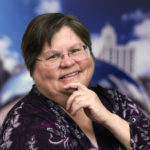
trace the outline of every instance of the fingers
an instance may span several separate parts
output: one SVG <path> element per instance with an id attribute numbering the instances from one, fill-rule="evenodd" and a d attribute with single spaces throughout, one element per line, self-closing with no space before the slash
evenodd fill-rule
<path id="1" fill-rule="evenodd" d="M 103 124 L 107 121 L 110 115 L 110 113 L 101 102 L 101 101 L 97 95 L 96 93 L 89 89 L 85 86 L 80 83 L 70 83 L 64 86 L 66 87 L 63 87 L 67 90 L 70 89 L 74 89 L 74 90 L 71 94 L 66 103 L 66 109 L 71 115 L 75 116 L 79 110 L 83 109 L 88 117 L 92 120 Z"/>
<path id="2" fill-rule="evenodd" d="M 66 85 L 63 87 L 67 90 L 70 89 L 74 89 L 79 90 L 86 89 L 86 87 L 80 83 L 70 83 Z"/>
<path id="3" fill-rule="evenodd" d="M 72 106 L 72 104 L 77 98 L 78 97 L 81 95 L 81 92 L 77 91 L 79 92 L 76 91 L 75 92 L 74 91 L 72 95 L 71 95 L 67 101 L 66 106 L 66 110 L 69 110 Z"/>
<path id="4" fill-rule="evenodd" d="M 75 101 L 72 105 L 71 109 L 71 113 L 74 117 L 76 114 L 80 109 L 88 107 L 88 104 L 84 102 L 86 101 L 83 99 L 82 98 L 84 97 L 79 97 L 81 98 L 77 98 L 79 99 Z"/>
<path id="5" fill-rule="evenodd" d="M 85 100 L 86 96 L 86 92 L 88 89 L 83 85 L 79 83 L 71 83 L 67 84 L 64 88 L 67 90 L 71 89 L 75 89 L 67 101 L 66 106 L 66 110 L 70 111 L 72 115 L 75 115 L 76 113 L 77 112 L 82 108 L 86 107 L 87 104 Z"/>

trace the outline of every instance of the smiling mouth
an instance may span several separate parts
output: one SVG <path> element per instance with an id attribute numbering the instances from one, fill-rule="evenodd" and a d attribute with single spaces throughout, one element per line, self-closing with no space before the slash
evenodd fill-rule
<path id="1" fill-rule="evenodd" d="M 63 76 L 61 77 L 59 78 L 61 79 L 67 79 L 75 76 L 79 74 L 79 71 L 76 72 L 74 72 Z"/>

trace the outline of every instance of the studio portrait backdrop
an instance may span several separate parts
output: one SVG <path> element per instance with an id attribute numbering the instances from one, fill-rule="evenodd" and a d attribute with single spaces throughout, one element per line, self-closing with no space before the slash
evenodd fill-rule
<path id="1" fill-rule="evenodd" d="M 150 58 L 149 60 L 150 53 L 150 0 L 127 0 L 123 1 L 117 0 L 93 0 L 95 1 L 87 0 L 12 0 L 14 1 L 6 0 L 1 0 L 0 3 L 0 77 L 0 127 L 7 113 L 13 105 L 31 89 L 34 82 L 31 78 L 24 64 L 21 52 L 21 40 L 26 27 L 31 19 L 40 14 L 47 13 L 59 12 L 67 14 L 72 14 L 81 20 L 90 32 L 92 41 L 92 49 L 96 59 L 95 64 L 95 72 L 90 85 L 99 84 L 103 86 L 103 87 L 114 88 L 131 97 L 141 108 L 146 115 L 150 117 Z"/>

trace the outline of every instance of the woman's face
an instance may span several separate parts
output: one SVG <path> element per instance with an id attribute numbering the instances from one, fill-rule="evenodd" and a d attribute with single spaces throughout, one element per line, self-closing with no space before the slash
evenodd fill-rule
<path id="1" fill-rule="evenodd" d="M 82 41 L 75 33 L 72 29 L 66 26 L 63 26 L 59 31 L 54 34 L 51 41 L 51 45 L 48 45 L 48 43 L 45 43 L 42 50 L 41 54 L 37 57 L 40 58 L 48 51 L 54 53 L 52 52 L 57 52 L 63 54 L 62 58 L 58 66 L 51 64 L 53 65 L 45 66 L 45 64 L 41 61 L 36 61 L 35 68 L 33 72 L 33 78 L 35 82 L 37 87 L 42 94 L 51 99 L 55 101 L 58 97 L 62 98 L 63 95 L 67 95 L 68 93 L 69 92 L 64 89 L 64 85 L 68 83 L 74 82 L 78 82 L 83 84 L 87 86 L 93 74 L 94 68 L 94 62 L 92 56 L 88 56 L 84 58 L 79 60 L 75 60 L 68 56 L 68 54 L 69 50 L 79 45 L 85 45 Z"/>

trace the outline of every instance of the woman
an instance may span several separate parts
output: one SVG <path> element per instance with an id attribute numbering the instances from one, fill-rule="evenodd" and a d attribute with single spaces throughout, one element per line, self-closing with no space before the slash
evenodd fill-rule
<path id="1" fill-rule="evenodd" d="M 96 149 L 104 150 L 109 149 L 113 150 L 122 149 L 120 150 L 129 149 L 135 150 L 140 149 L 150 149 L 150 122 L 132 101 L 114 90 L 109 89 L 105 89 L 99 86 L 89 87 L 88 86 L 94 70 L 94 59 L 91 48 L 91 42 L 89 34 L 87 30 L 81 22 L 76 18 L 70 15 L 66 15 L 58 13 L 54 13 L 52 14 L 45 14 L 35 17 L 28 26 L 23 37 L 22 44 L 22 51 L 26 66 L 29 70 L 31 75 L 35 82 L 35 84 L 29 94 L 17 103 L 8 114 L 5 120 L 1 134 L 0 146 L 2 150 L 8 149 L 9 150 L 54 150 L 89 150 L 98 150 Z"/>

